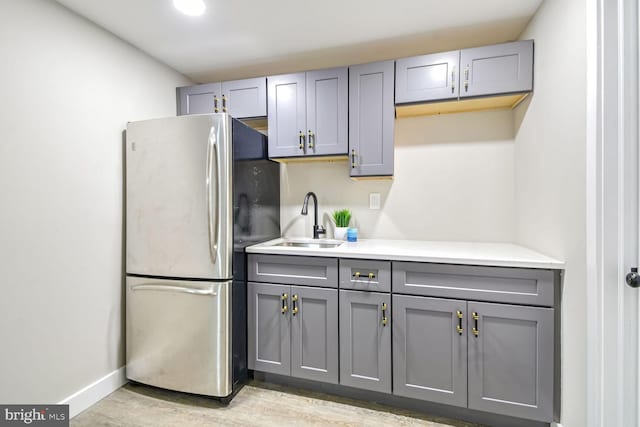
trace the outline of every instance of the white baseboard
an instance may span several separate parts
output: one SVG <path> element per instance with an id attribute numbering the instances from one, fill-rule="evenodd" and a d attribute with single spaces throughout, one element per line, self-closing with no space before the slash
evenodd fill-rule
<path id="1" fill-rule="evenodd" d="M 551 423 L 551 427 L 562 427 L 562 424 L 553 422 Z"/>
<path id="2" fill-rule="evenodd" d="M 125 367 L 121 367 L 92 383 L 68 397 L 62 400 L 59 404 L 69 404 L 70 418 L 74 417 L 124 385 L 127 381 L 125 374 Z"/>

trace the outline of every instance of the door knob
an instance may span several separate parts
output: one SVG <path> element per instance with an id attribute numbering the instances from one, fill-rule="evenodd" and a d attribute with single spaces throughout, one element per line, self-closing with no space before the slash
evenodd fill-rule
<path id="1" fill-rule="evenodd" d="M 638 274 L 638 268 L 631 268 L 631 270 L 626 276 L 626 283 L 631 287 L 636 288 L 640 287 L 640 274 Z"/>

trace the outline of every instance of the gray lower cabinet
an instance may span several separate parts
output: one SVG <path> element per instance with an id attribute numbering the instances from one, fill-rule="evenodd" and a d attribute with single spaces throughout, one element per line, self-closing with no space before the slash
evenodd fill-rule
<path id="1" fill-rule="evenodd" d="M 311 156 L 346 155 L 348 147 L 348 68 L 339 68 L 268 77 L 268 116 L 269 156 L 273 158 Z"/>
<path id="2" fill-rule="evenodd" d="M 255 283 L 249 282 L 247 291 L 248 295 L 248 367 L 255 370 L 284 375 L 289 375 L 291 371 L 290 343 L 291 337 L 290 317 L 288 311 L 290 296 L 290 286 L 284 285 Z"/>
<path id="3" fill-rule="evenodd" d="M 349 67 L 349 139 L 350 173 L 351 177 L 384 176 L 392 176 L 394 169 L 394 129 L 395 121 L 394 98 L 394 60 L 374 63 L 358 65 Z"/>
<path id="4" fill-rule="evenodd" d="M 533 90 L 533 39 L 460 50 L 460 98 L 523 92 L 527 92 Z"/>
<path id="5" fill-rule="evenodd" d="M 177 88 L 178 115 L 198 114 L 227 112 L 232 116 L 236 118 L 263 117 L 267 115 L 266 106 L 266 77 L 211 83 Z"/>
<path id="6" fill-rule="evenodd" d="M 397 395 L 463 407 L 467 407 L 467 340 L 468 332 L 465 321 L 467 301 L 397 295 L 393 295 L 393 393 Z"/>
<path id="7" fill-rule="evenodd" d="M 468 408 L 516 417 L 549 422 L 553 421 L 554 345 L 554 309 L 534 307 L 474 302 L 468 302 L 468 371 Z"/>
<path id="8" fill-rule="evenodd" d="M 361 291 L 340 290 L 339 300 L 340 314 L 340 384 L 374 391 L 391 393 L 391 303 L 389 294 Z"/>
<path id="9" fill-rule="evenodd" d="M 337 384 L 339 371 L 338 352 L 338 290 L 332 289 L 248 282 L 248 365 L 249 369 Z"/>
<path id="10" fill-rule="evenodd" d="M 338 291 L 334 289 L 326 289 L 298 286 L 291 286 L 291 376 L 330 383 L 338 384 L 339 372 L 338 329 Z"/>

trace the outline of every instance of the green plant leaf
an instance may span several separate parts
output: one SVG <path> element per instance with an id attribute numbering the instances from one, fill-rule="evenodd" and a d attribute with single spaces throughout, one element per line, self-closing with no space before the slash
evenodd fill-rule
<path id="1" fill-rule="evenodd" d="M 348 227 L 351 218 L 351 214 L 350 210 L 346 209 L 340 209 L 342 210 L 338 210 L 334 211 L 332 215 L 335 223 L 337 227 Z"/>

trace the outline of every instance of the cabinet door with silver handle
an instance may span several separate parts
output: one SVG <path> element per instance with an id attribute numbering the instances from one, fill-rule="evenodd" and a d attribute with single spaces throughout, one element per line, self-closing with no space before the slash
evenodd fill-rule
<path id="1" fill-rule="evenodd" d="M 465 321 L 467 306 L 467 301 L 400 295 L 393 295 L 394 318 L 392 331 L 393 343 L 393 393 L 397 395 L 462 407 L 467 407 L 467 335 Z"/>
<path id="2" fill-rule="evenodd" d="M 554 342 L 554 309 L 548 308 L 474 302 L 468 302 L 467 329 L 472 332 L 467 334 L 468 350 L 468 408 L 516 417 L 546 422 L 553 422 Z"/>
<path id="3" fill-rule="evenodd" d="M 394 104 L 394 60 L 374 63 L 351 66 L 349 70 L 349 151 L 351 159 L 350 177 L 378 176 L 393 176 L 395 111 Z"/>
<path id="4" fill-rule="evenodd" d="M 222 90 L 221 83 L 210 83 L 177 88 L 177 115 L 216 113 L 220 112 L 220 102 L 222 94 Z"/>
<path id="5" fill-rule="evenodd" d="M 290 347 L 291 318 L 290 314 L 291 300 L 291 286 L 283 285 L 249 282 L 247 286 L 248 298 L 247 304 L 248 322 L 248 367 L 255 370 L 290 376 L 291 369 Z"/>
<path id="6" fill-rule="evenodd" d="M 290 74 L 267 77 L 268 133 L 269 156 L 275 158 L 305 156 L 307 131 L 306 118 L 306 96 L 305 73 Z"/>
<path id="7" fill-rule="evenodd" d="M 370 390 L 391 393 L 391 342 L 392 316 L 390 295 L 381 293 L 360 291 L 340 290 L 339 300 L 340 320 L 340 384 Z"/>
<path id="8" fill-rule="evenodd" d="M 337 289 L 318 288 L 302 286 L 291 286 L 292 301 L 291 322 L 291 375 L 295 377 L 336 384 L 338 383 L 339 366 L 338 333 L 338 293 Z"/>
<path id="9" fill-rule="evenodd" d="M 228 112 L 233 118 L 244 118 L 263 117 L 267 115 L 266 77 L 260 77 L 254 78 L 222 82 L 222 112 Z"/>
<path id="10" fill-rule="evenodd" d="M 445 52 L 400 59 L 396 60 L 395 89 L 395 103 L 398 104 L 453 99 L 458 99 L 458 78 L 457 69 L 459 61 L 460 50 Z"/>
<path id="11" fill-rule="evenodd" d="M 306 72 L 307 138 L 307 155 L 346 155 L 348 151 L 348 67 Z"/>
<path id="12" fill-rule="evenodd" d="M 533 39 L 460 50 L 460 68 L 463 72 L 460 98 L 514 93 L 531 91 L 533 87 Z"/>

